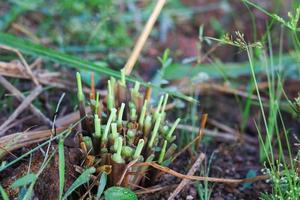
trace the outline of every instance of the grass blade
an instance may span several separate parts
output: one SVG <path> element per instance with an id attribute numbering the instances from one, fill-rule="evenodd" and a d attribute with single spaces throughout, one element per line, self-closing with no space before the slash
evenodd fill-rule
<path id="1" fill-rule="evenodd" d="M 64 188 L 65 178 L 65 164 L 64 147 L 64 140 L 65 139 L 61 138 L 58 145 L 59 162 L 59 186 L 60 184 L 59 191 L 59 200 L 62 199 L 63 192 Z"/>
<path id="2" fill-rule="evenodd" d="M 20 187 L 25 186 L 33 182 L 37 179 L 37 175 L 33 173 L 30 173 L 16 180 L 11 186 L 11 188 L 16 188 Z"/>
<path id="3" fill-rule="evenodd" d="M 9 46 L 17 49 L 26 54 L 38 56 L 45 58 L 45 59 L 54 61 L 62 64 L 66 64 L 66 66 L 78 69 L 79 70 L 85 70 L 92 71 L 117 78 L 121 78 L 121 73 L 106 66 L 106 64 L 96 64 L 90 61 L 78 58 L 77 56 L 73 56 L 38 45 L 31 42 L 27 40 L 20 39 L 13 35 L 1 32 L 0 33 L 0 44 Z M 161 91 L 175 96 L 183 99 L 187 101 L 196 101 L 196 100 L 179 92 L 171 92 L 167 90 L 145 82 L 137 79 L 131 76 L 127 76 L 126 79 L 131 82 L 139 81 L 143 86 L 147 86 L 155 88 Z"/>
<path id="4" fill-rule="evenodd" d="M 87 169 L 74 181 L 74 182 L 68 189 L 63 198 L 63 200 L 67 199 L 70 194 L 76 189 L 80 186 L 86 183 L 90 180 L 90 175 L 96 171 L 94 167 L 92 167 Z"/>
<path id="5" fill-rule="evenodd" d="M 0 192 L 3 200 L 9 200 L 9 198 L 6 192 L 2 186 L 0 184 Z"/>
<path id="6" fill-rule="evenodd" d="M 96 199 L 100 199 L 101 196 L 104 190 L 107 183 L 107 173 L 103 172 L 101 175 L 99 182 L 99 184 L 97 192 Z"/>
<path id="7" fill-rule="evenodd" d="M 40 45 L 35 44 L 29 41 L 23 40 L 16 37 L 12 35 L 1 32 L 0 33 L 0 43 L 17 49 L 27 54 L 38 56 L 40 56 L 46 59 L 54 61 L 59 63 L 66 64 L 69 66 L 74 66 L 75 68 L 94 71 L 104 74 L 109 76 L 120 77 L 120 73 L 116 71 L 106 67 L 104 64 L 95 64 L 91 62 L 81 59 L 77 57 L 62 53 L 49 48 L 44 47 Z"/>

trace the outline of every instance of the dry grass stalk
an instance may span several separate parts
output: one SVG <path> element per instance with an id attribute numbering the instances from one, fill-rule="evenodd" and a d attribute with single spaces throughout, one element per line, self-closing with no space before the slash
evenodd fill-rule
<path id="1" fill-rule="evenodd" d="M 42 87 L 39 85 L 37 86 L 36 86 L 34 90 L 28 95 L 18 107 L 10 116 L 0 127 L 0 136 L 4 134 L 3 129 L 14 121 L 19 115 L 20 114 L 28 107 L 31 103 L 42 91 Z"/>
<path id="2" fill-rule="evenodd" d="M 205 158 L 205 154 L 201 153 L 200 154 L 197 159 L 194 163 L 190 169 L 187 174 L 189 176 L 194 175 L 197 170 L 199 169 L 201 164 Z M 180 192 L 180 191 L 191 181 L 187 179 L 183 179 L 173 192 L 171 194 L 168 199 L 169 200 L 173 200 Z"/>
<path id="3" fill-rule="evenodd" d="M 136 163 L 135 166 L 150 166 L 165 173 L 171 174 L 172 175 L 176 177 L 181 179 L 185 179 L 199 181 L 205 181 L 217 183 L 221 183 L 228 184 L 232 186 L 237 186 L 238 184 L 247 183 L 251 183 L 259 181 L 268 179 L 270 177 L 267 175 L 262 175 L 251 178 L 241 179 L 220 178 L 209 177 L 197 176 L 191 176 L 182 174 L 175 171 L 167 167 L 162 166 L 154 162 L 146 162 L 142 163 Z"/>
<path id="4" fill-rule="evenodd" d="M 195 147 L 198 151 L 199 147 L 199 145 L 204 135 L 204 131 L 208 116 L 209 115 L 205 113 L 205 114 L 202 115 L 201 119 L 200 130 L 199 128 L 198 138 L 195 142 Z"/>
<path id="5" fill-rule="evenodd" d="M 6 46 L 2 45 L 0 45 L 0 48 L 6 50 L 11 51 L 16 53 L 23 65 L 27 73 L 30 77 L 36 86 L 39 86 L 40 85 L 39 82 L 32 72 L 32 71 L 28 64 L 21 53 L 16 49 Z"/>
<path id="6" fill-rule="evenodd" d="M 47 85 L 52 86 L 58 88 L 67 89 L 74 88 L 75 84 L 67 79 L 62 80 L 60 77 L 64 77 L 68 75 L 58 72 L 47 72 L 49 71 L 38 69 L 40 70 L 37 70 L 33 71 L 34 76 L 37 78 L 38 82 L 44 85 Z M 1 62 L 0 60 L 0 75 L 10 77 L 24 79 L 31 79 L 29 75 L 24 71 L 23 66 L 19 61 L 8 62 Z M 35 62 L 30 66 L 36 66 Z"/>
<path id="7" fill-rule="evenodd" d="M 47 139 L 53 134 L 51 130 L 52 129 L 45 129 L 48 127 L 44 126 L 42 126 L 37 129 L 33 131 L 28 131 L 20 132 L 1 137 L 0 140 L 0 158 L 1 158 L 7 154 L 7 153 L 32 144 L 43 141 Z M 58 135 L 60 133 L 67 129 L 70 124 L 75 122 L 79 120 L 80 119 L 79 112 L 74 112 L 72 113 L 67 115 L 56 120 L 56 126 L 57 128 L 56 131 Z M 90 112 L 90 108 L 86 108 L 86 112 Z"/>
<path id="8" fill-rule="evenodd" d="M 185 84 L 180 87 L 179 91 L 185 94 L 190 94 L 196 91 L 198 91 L 202 93 L 210 93 L 213 91 L 220 92 L 220 93 L 236 95 L 245 98 L 249 98 L 252 100 L 258 100 L 258 97 L 255 95 L 250 95 L 246 92 L 245 91 L 229 87 L 229 86 L 217 84 L 215 83 L 202 83 L 195 85 L 191 86 L 190 82 L 186 82 Z M 265 97 L 261 99 L 264 101 L 266 101 Z"/>
<path id="9" fill-rule="evenodd" d="M 0 74 L 0 84 L 2 84 L 4 88 L 5 88 L 16 97 L 19 101 L 23 101 L 26 97 L 16 88 L 8 81 L 2 76 Z M 52 122 L 38 109 L 32 104 L 30 102 L 29 108 L 34 115 L 39 119 L 40 119 L 47 125 L 51 126 L 52 124 Z"/>
<path id="10" fill-rule="evenodd" d="M 166 1 L 167 0 L 158 0 L 156 5 L 153 11 L 146 24 L 142 33 L 138 39 L 134 48 L 129 58 L 126 63 L 124 68 L 126 76 L 127 74 L 128 76 L 131 72 L 134 66 L 147 39 L 161 11 Z"/>
<path id="11" fill-rule="evenodd" d="M 234 142 L 241 141 L 245 141 L 247 146 L 248 142 L 250 144 L 256 144 L 257 142 L 257 140 L 244 134 L 238 134 L 240 135 L 234 134 L 233 134 L 230 132 L 222 132 L 209 129 L 205 128 L 204 130 L 204 134 L 207 136 L 214 137 L 223 141 Z M 177 127 L 177 129 L 183 130 L 191 132 L 195 132 L 197 131 L 196 128 L 198 127 L 194 127 L 190 125 L 179 124 Z"/>

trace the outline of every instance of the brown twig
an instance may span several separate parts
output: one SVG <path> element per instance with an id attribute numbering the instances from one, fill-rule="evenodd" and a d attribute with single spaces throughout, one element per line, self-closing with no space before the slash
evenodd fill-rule
<path id="1" fill-rule="evenodd" d="M 132 161 L 128 164 L 123 172 L 122 176 L 121 176 L 119 181 L 118 181 L 117 185 L 121 185 L 128 171 L 138 160 L 138 158 Z"/>
<path id="2" fill-rule="evenodd" d="M 27 73 L 31 78 L 33 82 L 34 82 L 36 86 L 39 86 L 40 85 L 38 80 L 37 79 L 33 74 L 30 67 L 29 66 L 23 56 L 18 50 L 7 46 L 1 45 L 0 44 L 0 48 L 10 51 L 15 52 L 19 58 L 23 65 Z"/>
<path id="3" fill-rule="evenodd" d="M 181 87 L 179 90 L 183 93 L 187 94 L 196 91 L 198 91 L 202 93 L 207 92 L 216 91 L 222 93 L 236 95 L 246 98 L 250 98 L 252 100 L 258 100 L 258 97 L 255 95 L 250 95 L 246 92 L 233 88 L 231 88 L 227 86 L 213 83 L 201 83 L 191 87 L 190 84 L 185 87 Z M 264 101 L 266 101 L 265 97 L 261 99 Z"/>
<path id="4" fill-rule="evenodd" d="M 18 125 L 23 123 L 28 120 L 33 118 L 34 117 L 33 115 L 29 115 L 29 116 L 24 117 L 18 120 L 15 120 L 14 122 L 7 126 L 2 129 L 1 131 L 5 132 L 10 129 Z"/>
<path id="5" fill-rule="evenodd" d="M 257 140 L 244 134 L 236 135 L 235 133 L 234 135 L 230 133 L 224 132 L 216 131 L 209 129 L 205 128 L 207 129 L 204 129 L 204 133 L 206 136 L 215 137 L 220 139 L 224 141 L 230 141 L 228 142 L 237 141 L 240 139 L 243 141 L 243 139 L 246 143 L 252 144 L 256 144 L 257 142 Z M 197 132 L 197 127 L 195 127 L 188 125 L 179 124 L 177 127 L 177 129 L 182 130 L 184 130 L 192 132 Z"/>
<path id="6" fill-rule="evenodd" d="M 0 136 L 4 134 L 4 132 L 2 130 L 7 126 L 21 114 L 31 103 L 39 94 L 43 91 L 41 86 L 40 85 L 36 87 L 35 88 L 23 101 L 18 107 L 10 116 L 0 127 Z"/>
<path id="7" fill-rule="evenodd" d="M 7 151 L 13 151 L 22 147 L 23 147 L 39 142 L 43 141 L 50 137 L 53 133 L 50 129 L 46 129 L 48 130 L 20 132 L 2 137 L 0 139 L 0 145 L 1 149 L 5 149 L 5 151 L 0 151 L 0 158 L 6 155 Z M 58 134 L 62 132 L 68 128 L 57 128 L 56 132 Z"/>
<path id="8" fill-rule="evenodd" d="M 198 134 L 199 138 L 199 140 L 198 138 L 195 142 L 195 148 L 198 149 L 199 147 L 199 145 L 204 135 L 204 131 L 208 116 L 209 115 L 205 113 L 205 114 L 202 115 L 201 119 L 201 123 Z"/>
<path id="9" fill-rule="evenodd" d="M 195 173 L 199 168 L 202 162 L 205 158 L 205 154 L 204 153 L 200 153 L 200 154 L 197 159 L 192 166 L 188 172 L 187 175 L 190 176 L 194 175 Z M 183 179 L 173 192 L 171 194 L 168 199 L 169 200 L 173 200 L 180 192 L 190 181 L 189 179 Z"/>
<path id="10" fill-rule="evenodd" d="M 0 74 L 0 83 L 11 93 L 20 101 L 23 101 L 25 98 L 25 96 L 16 88 L 8 81 L 2 76 Z M 40 119 L 47 125 L 51 126 L 52 124 L 51 120 L 46 117 L 41 111 L 31 104 L 30 103 L 29 108 L 34 115 L 39 119 Z"/>
<path id="11" fill-rule="evenodd" d="M 66 75 L 60 72 L 49 72 L 45 70 L 38 70 L 40 71 L 34 73 L 35 75 L 38 80 L 38 82 L 44 85 L 48 85 L 54 87 L 66 89 L 69 89 L 74 88 L 75 84 L 70 80 L 64 79 L 64 80 L 59 77 L 65 77 Z M 24 71 L 22 64 L 19 62 L 8 62 L 10 63 L 0 61 L 0 75 L 17 78 L 24 79 L 31 79 L 29 75 L 25 72 Z"/>
<path id="12" fill-rule="evenodd" d="M 239 132 L 234 129 L 222 123 L 217 121 L 217 120 L 212 119 L 208 119 L 208 123 L 214 126 L 219 129 L 232 134 L 234 135 L 239 134 L 237 133 Z"/>
<path id="13" fill-rule="evenodd" d="M 145 26 L 143 30 L 143 31 L 138 39 L 134 48 L 129 58 L 126 63 L 124 68 L 126 76 L 127 74 L 128 76 L 131 72 L 143 47 L 157 19 L 160 13 L 162 8 L 164 5 L 166 1 L 167 0 L 158 0 L 154 9 Z"/>
<path id="14" fill-rule="evenodd" d="M 51 129 L 46 129 L 45 131 L 46 126 L 42 126 L 37 129 L 32 131 L 30 131 L 20 132 L 1 137 L 0 138 L 0 147 L 6 150 L 2 152 L 0 148 L 0 158 L 6 155 L 7 151 L 13 151 L 18 149 L 19 148 L 23 147 L 39 142 L 43 141 L 49 138 L 53 133 Z M 56 128 L 57 126 L 56 133 L 58 134 L 62 132 L 68 128 L 69 124 L 70 124 L 80 119 L 79 112 L 74 112 L 60 118 L 56 120 Z M 86 107 L 86 112 L 90 112 L 90 107 Z"/>
<path id="15" fill-rule="evenodd" d="M 235 186 L 242 183 L 252 183 L 257 181 L 264 180 L 268 179 L 270 177 L 267 175 L 262 175 L 251 178 L 241 179 L 221 178 L 208 177 L 196 176 L 191 176 L 182 174 L 171 169 L 167 167 L 162 166 L 154 162 L 146 162 L 142 163 L 136 163 L 135 166 L 150 166 L 161 171 L 172 175 L 178 178 L 192 180 L 203 181 L 205 181 L 217 183 L 231 184 L 229 185 Z"/>

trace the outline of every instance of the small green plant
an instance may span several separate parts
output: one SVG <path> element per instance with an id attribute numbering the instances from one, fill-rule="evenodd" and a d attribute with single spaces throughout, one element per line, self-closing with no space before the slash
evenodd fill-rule
<path id="1" fill-rule="evenodd" d="M 300 189 L 300 182 L 299 169 L 300 158 L 299 160 L 300 151 L 299 151 L 293 162 L 294 166 L 287 168 L 286 163 L 279 163 L 278 161 L 276 166 L 274 165 L 271 167 L 266 167 L 262 169 L 262 173 L 265 174 L 269 175 L 270 178 L 266 181 L 272 185 L 272 193 L 270 194 L 263 193 L 262 195 L 262 199 L 266 200 L 273 199 L 287 200 L 299 199 Z"/>
<path id="2" fill-rule="evenodd" d="M 108 188 L 105 192 L 105 199 L 108 200 L 116 200 L 114 199 L 123 200 L 137 200 L 137 198 L 136 194 L 129 189 L 122 187 L 114 187 L 116 186 Z"/>
<path id="3" fill-rule="evenodd" d="M 195 186 L 197 190 L 198 195 L 200 200 L 207 200 L 211 199 L 211 197 L 213 190 L 213 185 L 207 181 L 199 182 L 198 180 L 195 184 Z M 208 162 L 208 164 L 206 160 L 203 166 L 201 166 L 200 174 L 204 176 L 209 176 L 211 164 L 214 158 L 214 153 L 213 153 L 210 158 Z"/>
<path id="4" fill-rule="evenodd" d="M 86 155 L 85 166 L 88 167 L 94 166 L 99 173 L 104 166 L 111 166 L 111 173 L 108 173 L 108 177 L 107 186 L 113 186 L 120 185 L 126 187 L 151 184 L 157 177 L 157 172 L 152 170 L 148 171 L 146 166 L 137 167 L 133 166 L 129 171 L 125 171 L 129 163 L 134 162 L 148 162 L 155 161 L 162 164 L 171 159 L 173 153 L 169 153 L 168 149 L 174 149 L 174 141 L 176 138 L 173 134 L 180 120 L 179 118 L 172 124 L 167 122 L 166 115 L 166 108 L 168 100 L 168 94 L 161 96 L 156 107 L 150 107 L 150 97 L 151 89 L 147 88 L 144 95 L 140 91 L 140 83 L 136 81 L 132 88 L 127 87 L 124 71 L 120 71 L 122 75 L 120 81 L 110 77 L 107 84 L 107 94 L 105 99 L 100 100 L 99 93 L 95 94 L 95 88 L 91 89 L 90 99 L 89 103 L 92 113 L 86 113 L 85 107 L 86 101 L 82 89 L 80 74 L 77 74 L 79 109 L 82 120 L 82 130 L 79 136 L 80 146 Z M 145 175 L 151 179 L 144 180 Z"/>

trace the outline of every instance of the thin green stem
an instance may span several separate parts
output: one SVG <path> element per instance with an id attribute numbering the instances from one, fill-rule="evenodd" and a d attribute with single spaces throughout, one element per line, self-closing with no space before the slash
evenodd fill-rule
<path id="1" fill-rule="evenodd" d="M 165 157 L 167 144 L 167 140 L 164 140 L 163 146 L 160 153 L 158 162 L 160 165 L 163 161 Z"/>
<path id="2" fill-rule="evenodd" d="M 78 90 L 77 91 L 77 95 L 79 102 L 85 101 L 84 100 L 84 96 L 82 86 L 81 76 L 79 72 L 76 73 L 77 86 Z"/>
<path id="3" fill-rule="evenodd" d="M 142 150 L 144 146 L 144 140 L 142 139 L 140 139 L 136 148 L 135 152 L 133 156 L 133 159 L 136 159 L 140 157 Z"/>
<path id="4" fill-rule="evenodd" d="M 112 122 L 115 117 L 117 110 L 114 108 L 112 108 L 108 121 L 105 128 L 104 133 L 102 136 L 102 144 L 106 144 L 106 143 L 108 139 L 108 135 L 110 128 Z"/>
<path id="5" fill-rule="evenodd" d="M 148 147 L 151 148 L 153 147 L 156 137 L 157 139 L 158 131 L 160 124 L 162 116 L 161 114 L 158 114 L 158 116 L 155 123 L 153 131 L 152 131 L 150 140 L 148 144 Z"/>

